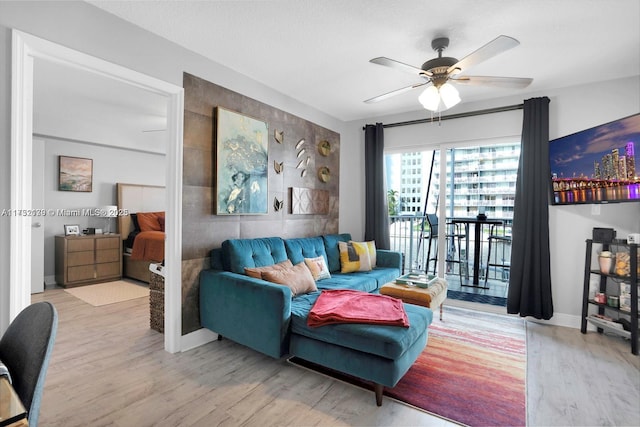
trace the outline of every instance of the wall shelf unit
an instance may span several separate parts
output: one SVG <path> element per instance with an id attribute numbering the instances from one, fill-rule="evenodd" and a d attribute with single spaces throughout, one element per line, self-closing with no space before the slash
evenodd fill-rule
<path id="1" fill-rule="evenodd" d="M 613 240 L 609 242 L 595 242 L 591 239 L 586 239 L 586 248 L 581 330 L 582 334 L 587 332 L 587 322 L 595 325 L 599 332 L 611 333 L 631 340 L 631 350 L 634 355 L 638 355 L 638 289 L 639 285 L 638 276 L 638 244 L 629 244 L 624 240 Z M 614 260 L 612 272 L 604 272 L 599 269 L 592 269 L 592 258 L 595 244 L 601 246 L 601 251 L 611 251 L 614 255 Z M 599 293 L 605 294 L 606 298 L 604 302 L 595 300 L 590 293 L 590 283 L 593 276 L 599 277 Z M 628 330 L 615 320 L 626 319 L 629 326 Z M 608 304 L 611 296 L 618 304 Z M 596 312 L 590 314 L 589 307 L 596 307 Z"/>

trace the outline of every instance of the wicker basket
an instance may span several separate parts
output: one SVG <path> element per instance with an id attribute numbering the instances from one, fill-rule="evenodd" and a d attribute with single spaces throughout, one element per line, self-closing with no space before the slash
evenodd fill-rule
<path id="1" fill-rule="evenodd" d="M 150 292 L 150 328 L 162 333 L 164 332 L 164 277 L 151 271 L 150 278 L 150 282 L 149 286 Z"/>

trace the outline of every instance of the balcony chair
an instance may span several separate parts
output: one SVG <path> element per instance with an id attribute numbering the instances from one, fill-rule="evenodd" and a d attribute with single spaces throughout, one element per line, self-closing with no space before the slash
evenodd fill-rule
<path id="1" fill-rule="evenodd" d="M 0 340 L 0 359 L 7 367 L 12 381 L 12 385 L 27 411 L 27 419 L 30 427 L 37 427 L 39 412 L 46 374 L 57 331 L 58 318 L 56 308 L 50 302 L 40 302 L 31 305 L 22 310 L 9 326 Z"/>
<path id="2" fill-rule="evenodd" d="M 451 242 L 451 246 L 447 246 L 447 263 L 461 263 L 461 247 L 460 243 L 461 239 L 466 238 L 466 234 L 460 233 L 457 225 L 453 224 L 447 224 L 447 226 L 453 226 L 453 232 L 445 235 L 447 243 Z M 430 263 L 432 260 L 434 263 L 433 270 L 433 274 L 436 273 L 438 254 L 437 246 L 435 246 L 435 256 L 431 257 L 432 242 L 435 238 L 436 243 L 438 239 L 438 218 L 436 214 L 426 214 L 427 221 L 429 225 L 430 230 L 428 238 L 429 239 L 427 251 L 425 272 L 428 272 Z M 450 254 L 456 252 L 456 239 L 457 241 L 457 247 L 458 259 L 454 260 Z"/>
<path id="3" fill-rule="evenodd" d="M 504 279 L 504 274 L 506 271 L 506 275 L 507 281 L 510 268 L 510 260 L 504 259 L 504 251 L 505 245 L 510 245 L 512 241 L 512 236 L 505 233 L 504 235 L 496 234 L 494 225 L 492 225 L 490 230 L 490 234 L 488 238 L 487 262 L 484 280 L 485 287 L 487 286 L 487 282 L 489 274 L 490 267 L 501 267 L 503 274 L 503 281 Z M 503 247 L 503 256 L 500 263 L 498 263 L 496 258 L 495 263 L 491 263 L 491 256 L 492 246 L 495 241 L 495 244 L 502 243 Z"/>

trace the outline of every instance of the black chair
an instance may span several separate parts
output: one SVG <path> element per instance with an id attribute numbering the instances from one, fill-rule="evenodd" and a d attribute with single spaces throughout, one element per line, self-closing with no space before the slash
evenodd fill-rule
<path id="1" fill-rule="evenodd" d="M 504 245 L 510 245 L 512 241 L 512 236 L 505 233 L 504 235 L 495 233 L 495 226 L 491 225 L 490 234 L 488 238 L 487 262 L 486 266 L 484 282 L 486 288 L 489 274 L 490 267 L 498 267 L 502 268 L 502 271 L 508 274 L 510 270 L 510 260 L 506 260 L 504 257 Z M 497 262 L 491 263 L 491 254 L 493 243 L 503 243 L 503 257 L 500 263 Z"/>
<path id="2" fill-rule="evenodd" d="M 460 243 L 461 239 L 466 237 L 465 233 L 460 233 L 456 224 L 447 224 L 447 227 L 454 227 L 452 232 L 446 234 L 445 237 L 448 243 L 447 260 L 448 263 L 455 262 L 460 263 L 461 261 Z M 435 274 L 437 265 L 438 255 L 437 246 L 435 249 L 435 256 L 431 257 L 432 242 L 435 238 L 436 243 L 438 239 L 438 230 L 439 224 L 437 214 L 426 214 L 426 218 L 429 225 L 430 231 L 427 237 L 429 239 L 426 260 L 426 266 L 425 271 L 428 272 L 430 263 L 432 260 L 434 263 L 433 270 L 433 274 Z M 458 260 L 454 260 L 451 254 L 457 252 L 458 254 Z M 456 242 L 457 244 L 457 251 L 456 249 Z"/>
<path id="3" fill-rule="evenodd" d="M 12 385 L 27 410 L 27 417 L 30 427 L 37 427 L 41 399 L 47 370 L 57 331 L 58 318 L 56 308 L 50 302 L 40 302 L 29 306 L 19 313 L 9 326 L 0 340 L 0 359 L 7 366 L 12 381 Z"/>

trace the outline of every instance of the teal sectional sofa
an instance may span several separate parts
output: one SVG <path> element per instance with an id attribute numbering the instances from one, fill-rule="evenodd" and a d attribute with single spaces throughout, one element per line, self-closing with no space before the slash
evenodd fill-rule
<path id="1" fill-rule="evenodd" d="M 381 404 L 383 386 L 393 387 L 406 372 L 426 346 L 429 326 L 432 320 L 432 312 L 427 308 L 408 304 L 404 305 L 410 324 L 410 328 L 364 324 L 336 324 L 313 328 L 307 327 L 307 315 L 323 289 L 351 289 L 374 293 L 384 284 L 397 278 L 401 272 L 401 253 L 377 249 L 376 268 L 370 271 L 341 273 L 338 242 L 351 240 L 350 234 L 333 234 L 306 238 L 283 239 L 278 237 L 228 240 L 211 252 L 211 269 L 200 273 L 200 317 L 202 326 L 236 342 L 275 358 L 290 355 L 373 382 L 375 386 L 377 404 Z M 263 267 L 289 260 L 294 265 L 319 256 L 324 257 L 332 277 L 317 281 L 318 290 L 293 297 L 289 287 L 250 277 L 245 274 L 245 267 Z"/>

